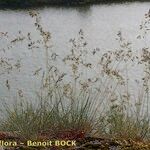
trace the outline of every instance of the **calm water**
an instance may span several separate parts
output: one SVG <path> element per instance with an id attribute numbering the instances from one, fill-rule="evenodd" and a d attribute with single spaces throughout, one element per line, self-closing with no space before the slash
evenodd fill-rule
<path id="1" fill-rule="evenodd" d="M 116 39 L 118 31 L 121 31 L 126 39 L 133 42 L 133 49 L 138 52 L 144 46 L 148 46 L 148 39 L 138 42 L 137 37 L 139 33 L 139 26 L 144 18 L 144 14 L 147 13 L 150 8 L 150 3 L 128 3 L 124 4 L 99 5 L 83 8 L 43 8 L 37 9 L 40 13 L 42 20 L 43 27 L 47 30 L 51 32 L 52 36 L 52 50 L 57 52 L 60 56 L 59 58 L 63 57 L 69 50 L 69 39 L 77 36 L 80 29 L 83 29 L 86 39 L 88 43 L 88 48 L 90 49 L 98 47 L 103 51 L 107 50 L 118 49 L 119 45 Z M 40 83 L 40 76 L 33 76 L 35 70 L 41 68 L 39 67 L 44 67 L 45 59 L 45 54 L 43 49 L 28 50 L 25 43 L 21 43 L 17 44 L 6 52 L 5 53 L 1 50 L 7 47 L 9 40 L 12 39 L 17 35 L 18 35 L 18 31 L 22 31 L 23 34 L 27 34 L 28 32 L 32 32 L 33 39 L 37 39 L 37 33 L 34 26 L 34 21 L 28 14 L 28 10 L 0 10 L 0 32 L 8 32 L 10 39 L 2 39 L 0 41 L 0 58 L 5 57 L 10 58 L 10 62 L 14 62 L 12 59 L 16 60 L 17 59 L 21 60 L 21 64 L 20 73 L 18 70 L 0 75 L 0 95 L 1 99 L 11 100 L 15 98 L 19 90 L 22 90 L 25 96 L 31 98 L 35 92 Z M 142 74 L 142 70 L 136 68 L 130 72 L 130 77 L 135 76 L 133 77 L 137 78 Z M 10 87 L 8 91 L 8 86 L 6 82 L 8 80 Z"/>

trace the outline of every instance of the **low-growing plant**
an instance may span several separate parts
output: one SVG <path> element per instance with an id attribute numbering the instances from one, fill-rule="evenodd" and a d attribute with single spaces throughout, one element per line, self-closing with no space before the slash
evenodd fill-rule
<path id="1" fill-rule="evenodd" d="M 42 83 L 36 99 L 36 105 L 32 101 L 26 101 L 21 93 L 19 95 L 19 102 L 17 102 L 12 106 L 5 105 L 3 112 L 4 116 L 1 122 L 1 129 L 6 131 L 17 132 L 22 138 L 26 139 L 37 138 L 44 133 L 48 136 L 57 138 L 59 132 L 66 131 L 66 130 L 80 132 L 80 137 L 90 135 L 106 136 L 116 138 L 122 138 L 138 140 L 149 140 L 150 136 L 149 104 L 150 70 L 150 61 L 149 48 L 143 48 L 139 57 L 132 51 L 132 43 L 124 39 L 122 34 L 119 30 L 117 37 L 120 45 L 120 49 L 103 53 L 97 48 L 91 51 L 88 50 L 87 46 L 88 44 L 85 39 L 83 30 L 80 30 L 77 38 L 70 40 L 71 46 L 71 51 L 62 60 L 62 62 L 67 71 L 63 70 L 57 66 L 57 57 L 60 56 L 51 50 L 51 34 L 43 29 L 39 15 L 37 12 L 33 11 L 29 14 L 35 21 L 35 26 L 40 35 L 41 39 L 36 42 L 32 40 L 30 32 L 23 38 L 16 38 L 16 40 L 11 41 L 11 45 L 20 40 L 28 40 L 28 49 L 36 49 L 36 44 L 43 44 L 45 56 L 45 68 L 42 79 Z M 134 97 L 129 87 L 128 70 L 128 66 L 132 64 L 134 68 L 135 66 L 140 65 L 143 67 L 144 76 L 140 81 L 141 90 L 139 96 Z M 37 75 L 40 70 L 35 71 L 34 76 Z M 146 27 L 141 26 L 141 29 L 145 28 L 147 32 L 147 24 Z M 92 62 L 91 63 L 91 58 L 96 61 Z M 148 19 L 144 25 L 149 21 L 149 16 Z M 123 68 L 121 72 L 120 66 Z"/>

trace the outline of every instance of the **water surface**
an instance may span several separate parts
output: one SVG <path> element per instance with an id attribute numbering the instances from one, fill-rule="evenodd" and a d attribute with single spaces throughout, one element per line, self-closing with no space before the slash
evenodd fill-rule
<path id="1" fill-rule="evenodd" d="M 45 30 L 50 31 L 52 36 L 52 50 L 59 54 L 59 59 L 63 58 L 70 50 L 69 41 L 72 38 L 77 37 L 79 30 L 83 29 L 88 44 L 88 48 L 91 49 L 98 47 L 103 51 L 109 50 L 113 50 L 119 48 L 119 44 L 116 39 L 118 31 L 121 31 L 124 37 L 128 40 L 133 43 L 133 48 L 136 52 L 140 51 L 142 47 L 148 47 L 148 39 L 144 40 L 138 41 L 137 37 L 139 33 L 139 26 L 144 18 L 145 13 L 147 13 L 150 7 L 150 3 L 139 3 L 134 3 L 115 4 L 107 5 L 95 5 L 88 7 L 69 8 L 59 7 L 56 8 L 52 7 L 39 8 L 35 10 L 39 12 L 42 19 L 42 24 Z M 5 57 L 16 60 L 21 60 L 21 65 L 20 72 L 17 70 L 7 73 L 0 75 L 0 93 L 1 99 L 6 99 L 12 101 L 16 96 L 19 91 L 23 91 L 24 95 L 28 98 L 32 98 L 34 94 L 37 90 L 40 84 L 41 77 L 33 76 L 35 70 L 41 67 L 44 68 L 45 64 L 45 53 L 44 49 L 28 50 L 26 43 L 21 42 L 8 50 L 5 54 L 2 49 L 7 47 L 9 40 L 5 39 L 0 39 L 0 49 L 1 47 L 0 56 L 1 58 L 5 58 Z M 36 40 L 39 35 L 35 29 L 34 24 L 34 20 L 29 15 L 27 10 L 0 10 L 0 32 L 8 32 L 12 40 L 17 34 L 20 30 L 25 36 L 28 32 L 32 32 L 32 38 Z M 135 68 L 135 70 L 131 70 L 130 74 L 130 78 L 133 77 L 138 78 L 142 75 L 142 70 Z M 8 79 L 10 86 L 10 90 L 6 85 Z M 137 90 L 135 86 L 134 88 L 135 92 Z"/>

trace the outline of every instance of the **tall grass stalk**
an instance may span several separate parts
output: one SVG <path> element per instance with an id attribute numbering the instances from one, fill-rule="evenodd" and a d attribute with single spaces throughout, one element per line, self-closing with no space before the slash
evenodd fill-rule
<path id="1" fill-rule="evenodd" d="M 118 40 L 120 44 L 120 49 L 115 51 L 109 51 L 102 54 L 100 50 L 97 48 L 89 52 L 87 48 L 87 43 L 84 38 L 84 32 L 80 29 L 78 38 L 70 40 L 71 45 L 71 50 L 62 61 L 64 68 L 67 67 L 68 72 L 63 71 L 54 65 L 57 63 L 55 56 L 57 56 L 57 53 L 51 51 L 51 39 L 50 32 L 45 31 L 42 26 L 38 12 L 32 11 L 29 15 L 35 19 L 35 26 L 41 37 L 46 56 L 46 66 L 43 74 L 41 87 L 36 100 L 36 105 L 32 102 L 33 100 L 27 102 L 25 99 L 21 98 L 12 106 L 5 105 L 2 113 L 4 114 L 0 124 L 1 130 L 7 131 L 16 132 L 24 139 L 38 139 L 40 132 L 48 132 L 51 134 L 55 134 L 60 131 L 69 130 L 74 130 L 83 132 L 85 136 L 88 135 L 94 136 L 95 135 L 138 140 L 150 140 L 149 97 L 150 91 L 150 55 L 149 48 L 143 48 L 140 57 L 134 54 L 131 47 L 131 43 L 125 40 L 121 32 L 118 32 Z M 141 88 L 139 96 L 133 97 L 129 87 L 128 74 L 128 66 L 129 64 L 140 65 L 143 67 L 144 76 L 140 82 Z M 119 70 L 120 65 L 125 65 L 125 73 Z M 26 37 L 30 39 L 29 48 L 30 50 L 33 44 L 31 37 Z M 98 60 L 98 62 L 91 62 L 91 58 L 94 60 Z M 97 70 L 95 75 L 91 73 L 95 73 L 95 69 Z M 20 41 L 22 38 L 16 38 Z M 145 112 L 145 104 L 147 104 Z"/>

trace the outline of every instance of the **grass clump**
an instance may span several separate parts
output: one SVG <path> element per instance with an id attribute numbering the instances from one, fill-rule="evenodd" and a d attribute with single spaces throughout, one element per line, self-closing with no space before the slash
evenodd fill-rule
<path id="1" fill-rule="evenodd" d="M 87 134 L 91 133 L 94 129 L 94 125 L 96 124 L 96 114 L 95 116 L 96 111 L 92 101 L 90 101 L 90 95 L 86 93 L 84 93 L 84 91 L 74 98 L 74 102 L 69 102 L 73 100 L 70 99 L 66 100 L 65 96 L 60 94 L 60 99 L 56 98 L 54 93 L 53 92 L 54 95 L 47 101 L 44 100 L 39 98 L 36 103 L 37 106 L 36 106 L 30 102 L 23 101 L 19 102 L 17 102 L 11 106 L 6 105 L 4 106 L 3 115 L 4 117 L 1 122 L 1 126 L 0 126 L 2 131 L 16 132 L 21 138 L 26 139 L 38 139 L 40 136 L 40 134 L 46 133 L 48 137 L 47 138 L 51 137 L 56 138 L 60 138 L 62 137 L 57 137 L 57 134 L 62 131 L 76 131 L 76 132 L 81 134 L 81 136 Z M 74 137 L 69 137 L 72 138 Z"/>
<path id="2" fill-rule="evenodd" d="M 150 139 L 150 121 L 148 117 L 144 116 L 142 117 L 141 115 L 140 117 L 138 116 L 135 117 L 135 114 L 131 114 L 131 115 L 126 114 L 126 112 L 123 112 L 119 110 L 120 108 L 120 106 L 116 106 L 116 108 L 115 109 L 114 106 L 108 111 L 108 113 L 106 117 L 107 118 L 106 121 L 105 125 L 107 125 L 103 128 L 105 128 L 104 134 L 108 136 L 109 137 L 125 139 L 130 139 L 139 141 L 143 141 L 145 139 Z"/>
<path id="3" fill-rule="evenodd" d="M 35 103 L 30 101 L 28 102 L 24 100 L 22 95 L 19 95 L 19 102 L 17 102 L 12 106 L 5 105 L 3 112 L 4 116 L 1 120 L 1 130 L 6 131 L 16 132 L 24 139 L 37 139 L 42 137 L 40 136 L 46 136 L 46 138 L 66 138 L 75 139 L 87 136 L 99 136 L 145 141 L 149 141 L 150 137 L 149 102 L 150 90 L 149 92 L 150 78 L 150 57 L 149 49 L 142 48 L 140 56 L 135 55 L 132 51 L 131 43 L 124 39 L 121 32 L 118 32 L 118 40 L 120 44 L 120 49 L 115 51 L 109 51 L 103 54 L 101 52 L 98 48 L 94 49 L 92 52 L 87 50 L 87 43 L 84 38 L 84 32 L 80 29 L 78 39 L 70 39 L 71 46 L 71 50 L 61 62 L 69 70 L 66 72 L 62 72 L 56 64 L 57 60 L 55 56 L 60 56 L 51 50 L 51 34 L 42 28 L 40 15 L 34 11 L 29 14 L 35 21 L 35 25 L 36 29 L 40 35 L 42 47 L 44 48 L 45 58 L 45 70 L 42 77 L 42 83 Z M 128 69 L 128 65 L 132 64 L 133 61 L 134 67 L 140 65 L 143 67 L 144 75 L 140 81 L 142 91 L 141 95 L 133 98 L 132 94 L 129 88 Z M 35 40 L 33 43 L 29 32 L 23 40 L 29 39 L 28 49 L 34 49 Z M 147 29 L 149 20 L 149 14 L 145 15 L 146 19 L 145 24 Z M 126 66 L 122 73 L 119 69 L 120 64 Z M 99 62 L 91 62 L 91 56 L 93 61 L 94 60 Z M 143 108 L 145 104 L 147 105 L 146 109 Z"/>

